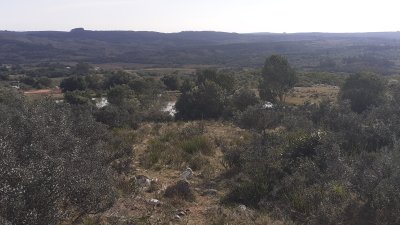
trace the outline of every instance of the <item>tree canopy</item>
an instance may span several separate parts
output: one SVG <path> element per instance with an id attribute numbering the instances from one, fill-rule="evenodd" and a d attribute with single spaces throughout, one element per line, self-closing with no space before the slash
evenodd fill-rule
<path id="1" fill-rule="evenodd" d="M 281 102 L 284 102 L 286 97 L 286 93 L 293 88 L 297 81 L 297 77 L 295 71 L 291 67 L 288 61 L 285 57 L 278 55 L 273 55 L 266 59 L 262 72 L 262 81 L 259 87 L 260 91 L 260 96 L 264 99 L 275 103 L 277 99 Z"/>

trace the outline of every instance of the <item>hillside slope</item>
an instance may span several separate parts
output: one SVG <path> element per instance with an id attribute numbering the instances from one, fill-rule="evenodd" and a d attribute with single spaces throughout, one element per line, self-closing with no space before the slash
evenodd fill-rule
<path id="1" fill-rule="evenodd" d="M 388 33 L 360 33 L 338 34 L 316 33 L 280 34 L 265 33 L 243 34 L 206 31 L 200 32 L 162 33 L 139 31 L 89 31 L 81 29 L 75 29 L 69 32 L 56 32 L 52 31 L 34 32 L 18 32 L 0 31 L 0 63 L 19 64 L 27 64 L 41 62 L 68 62 L 85 61 L 93 63 L 124 63 L 147 64 L 159 66 L 206 65 L 211 65 L 233 67 L 259 67 L 267 56 L 273 54 L 282 54 L 288 57 L 292 64 L 297 68 L 308 69 L 320 68 L 325 70 L 342 71 L 350 71 L 363 66 L 379 72 L 389 73 L 397 70 L 400 59 L 398 53 L 400 49 L 400 33 L 396 32 Z"/>

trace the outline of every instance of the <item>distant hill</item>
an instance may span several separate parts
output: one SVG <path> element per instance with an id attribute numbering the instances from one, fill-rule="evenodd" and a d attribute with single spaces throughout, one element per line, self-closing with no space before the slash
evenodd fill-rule
<path id="1" fill-rule="evenodd" d="M 0 63 L 15 64 L 26 64 L 42 62 L 68 62 L 85 61 L 93 63 L 126 63 L 149 64 L 159 66 L 210 65 L 233 67 L 260 67 L 267 56 L 274 54 L 282 54 L 288 57 L 290 61 L 295 67 L 306 70 L 323 70 L 344 72 L 355 71 L 362 68 L 388 74 L 397 72 L 400 65 L 400 32 L 364 33 L 307 33 L 285 34 L 263 33 L 242 34 L 206 31 L 199 32 L 191 31 L 176 33 L 163 33 L 140 31 L 91 31 L 80 28 L 67 32 L 44 31 L 38 32 L 20 32 L 0 31 Z"/>

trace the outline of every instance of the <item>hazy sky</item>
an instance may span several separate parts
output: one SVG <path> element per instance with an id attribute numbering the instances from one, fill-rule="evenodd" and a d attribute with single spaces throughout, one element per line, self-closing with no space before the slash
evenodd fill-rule
<path id="1" fill-rule="evenodd" d="M 210 30 L 246 33 L 251 32 L 354 32 L 377 31 L 400 31 L 400 1 L 396 0 L 262 0 L 0 0 L 0 30 L 69 30 L 76 27 L 95 30 L 147 30 L 165 32 L 172 32 L 192 30 Z"/>

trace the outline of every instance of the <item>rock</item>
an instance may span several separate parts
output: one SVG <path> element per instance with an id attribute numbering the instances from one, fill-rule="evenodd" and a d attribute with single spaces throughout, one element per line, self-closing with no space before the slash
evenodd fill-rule
<path id="1" fill-rule="evenodd" d="M 181 217 L 179 215 L 175 215 L 174 218 L 176 220 L 181 220 Z"/>
<path id="2" fill-rule="evenodd" d="M 216 196 L 218 195 L 218 191 L 214 189 L 206 189 L 202 194 L 202 196 Z"/>
<path id="3" fill-rule="evenodd" d="M 149 202 L 151 205 L 156 206 L 161 206 L 162 203 L 158 200 L 156 199 L 150 199 Z"/>
<path id="4" fill-rule="evenodd" d="M 177 215 L 181 217 L 185 216 L 187 214 L 183 211 L 179 211 L 176 215 Z"/>
<path id="5" fill-rule="evenodd" d="M 193 176 L 193 172 L 191 168 L 187 167 L 187 168 L 181 175 L 181 179 L 186 181 L 187 180 L 192 178 Z"/>
<path id="6" fill-rule="evenodd" d="M 247 209 L 248 208 L 244 205 L 239 205 L 238 208 L 240 211 L 246 211 Z"/>
<path id="7" fill-rule="evenodd" d="M 142 188 L 149 188 L 151 185 L 151 179 L 148 177 L 143 175 L 140 175 L 136 176 L 136 181 L 139 187 Z"/>

